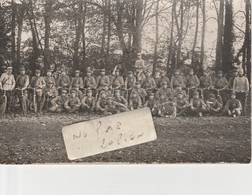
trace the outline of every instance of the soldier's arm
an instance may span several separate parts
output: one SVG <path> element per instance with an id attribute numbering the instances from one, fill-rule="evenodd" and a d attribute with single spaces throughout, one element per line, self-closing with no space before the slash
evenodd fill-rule
<path id="1" fill-rule="evenodd" d="M 29 85 L 29 76 L 27 74 L 25 80 L 24 89 L 26 89 Z"/>
<path id="2" fill-rule="evenodd" d="M 64 106 L 66 108 L 70 108 L 69 103 L 69 98 L 65 101 Z"/>
<path id="3" fill-rule="evenodd" d="M 139 108 L 142 107 L 143 103 L 139 95 L 138 98 L 138 106 Z"/>
<path id="4" fill-rule="evenodd" d="M 249 78 L 245 77 L 245 83 L 246 87 L 245 85 L 245 92 L 247 96 L 249 94 L 247 94 L 249 91 L 249 84 L 248 79 Z"/>
<path id="5" fill-rule="evenodd" d="M 122 96 L 123 104 L 126 106 L 128 106 L 128 104 L 127 100 L 123 97 Z"/>

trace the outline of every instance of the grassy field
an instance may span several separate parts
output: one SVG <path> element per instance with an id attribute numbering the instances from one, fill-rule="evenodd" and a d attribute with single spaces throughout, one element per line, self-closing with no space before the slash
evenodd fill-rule
<path id="1" fill-rule="evenodd" d="M 251 159 L 251 122 L 249 117 L 240 117 L 236 118 L 226 117 L 205 117 L 201 118 L 193 117 L 179 117 L 175 119 L 161 118 L 154 118 L 154 122 L 157 135 L 157 140 L 147 143 L 115 151 L 105 153 L 73 161 L 68 160 L 61 131 L 63 126 L 77 122 L 96 118 L 99 116 L 87 116 L 83 114 L 41 114 L 37 115 L 29 115 L 25 117 L 19 116 L 8 116 L 0 118 L 0 164 L 50 163 L 88 163 L 92 162 L 99 163 L 105 162 L 132 163 L 217 163 L 221 162 L 236 163 L 249 163 Z"/>

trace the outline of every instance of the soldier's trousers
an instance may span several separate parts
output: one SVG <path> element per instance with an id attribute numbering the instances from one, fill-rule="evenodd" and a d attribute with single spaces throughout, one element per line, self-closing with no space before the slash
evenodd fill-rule
<path id="1" fill-rule="evenodd" d="M 246 93 L 244 92 L 236 92 L 236 98 L 241 102 L 242 108 L 242 113 L 244 113 L 244 111 L 246 108 L 245 107 Z"/>
<path id="2" fill-rule="evenodd" d="M 48 109 L 49 112 L 53 112 L 60 113 L 65 111 L 65 109 L 63 105 L 58 106 L 58 107 L 54 105 L 52 106 Z"/>
<path id="3" fill-rule="evenodd" d="M 80 107 L 78 106 L 73 106 L 69 108 L 66 108 L 66 111 L 70 113 L 72 113 L 78 111 Z"/>

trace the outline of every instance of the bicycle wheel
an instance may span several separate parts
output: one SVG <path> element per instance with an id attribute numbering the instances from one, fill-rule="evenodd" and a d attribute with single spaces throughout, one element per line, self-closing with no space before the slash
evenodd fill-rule
<path id="1" fill-rule="evenodd" d="M 7 104 L 7 96 L 5 96 L 2 98 L 2 102 L 0 106 L 0 114 L 4 114 L 6 110 Z"/>

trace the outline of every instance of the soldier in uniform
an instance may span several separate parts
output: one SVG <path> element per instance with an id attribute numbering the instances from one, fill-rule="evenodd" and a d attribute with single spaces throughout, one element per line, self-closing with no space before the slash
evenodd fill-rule
<path id="1" fill-rule="evenodd" d="M 162 84 L 162 88 L 158 89 L 158 91 L 156 93 L 156 98 L 159 99 L 160 99 L 161 94 L 165 94 L 165 98 L 170 100 L 173 99 L 174 95 L 171 89 L 169 88 L 168 87 L 167 81 L 166 83 L 165 80 Z"/>
<path id="2" fill-rule="evenodd" d="M 180 74 L 180 71 L 178 70 L 176 70 L 174 74 L 174 76 L 172 76 L 170 84 L 170 88 L 173 90 L 179 85 L 183 87 L 185 87 L 184 81 Z"/>
<path id="3" fill-rule="evenodd" d="M 0 90 L 2 90 L 6 91 L 7 101 L 7 110 L 8 110 L 12 109 L 10 107 L 13 100 L 12 98 L 13 96 L 13 91 L 15 87 L 16 81 L 15 83 L 14 75 L 12 73 L 12 67 L 7 67 L 6 72 L 3 73 L 0 78 Z"/>
<path id="4" fill-rule="evenodd" d="M 143 68 L 144 68 L 144 59 L 143 61 L 141 53 L 137 53 L 137 60 L 135 62 L 135 68 L 140 68 L 138 67 Z"/>
<path id="5" fill-rule="evenodd" d="M 102 91 L 101 91 L 100 95 L 96 103 L 96 109 L 97 113 L 102 114 L 104 114 L 107 103 L 107 96 L 106 92 Z"/>
<path id="6" fill-rule="evenodd" d="M 199 93 L 198 91 L 194 91 L 193 96 L 193 97 L 190 101 L 190 105 L 191 113 L 194 114 L 199 115 L 197 116 L 201 117 L 203 116 L 203 112 L 207 111 L 206 110 L 206 105 L 202 99 L 200 98 Z"/>
<path id="7" fill-rule="evenodd" d="M 159 103 L 158 100 L 155 99 L 155 97 L 154 93 L 150 92 L 152 93 L 149 93 L 147 101 L 145 102 L 144 107 L 149 107 L 151 111 L 152 115 L 153 116 L 157 116 L 158 114 Z"/>
<path id="8" fill-rule="evenodd" d="M 236 76 L 237 78 L 238 74 L 238 70 L 237 69 L 233 69 L 232 71 L 232 75 L 231 73 L 229 80 L 228 78 L 228 88 L 232 90 L 233 90 L 233 83 Z"/>
<path id="9" fill-rule="evenodd" d="M 177 97 L 180 92 L 183 96 L 183 98 L 187 98 L 188 101 L 189 99 L 189 98 L 186 93 L 186 91 L 182 89 L 182 86 L 178 85 L 175 90 L 174 93 L 174 97 Z"/>
<path id="10" fill-rule="evenodd" d="M 59 78 L 61 74 L 61 70 L 60 67 L 57 67 L 55 72 L 53 74 L 54 79 L 57 85 L 58 78 Z M 57 87 L 57 86 L 56 85 L 56 87 Z"/>
<path id="11" fill-rule="evenodd" d="M 50 105 L 49 104 L 51 103 L 52 99 L 53 99 L 58 96 L 58 91 L 54 85 L 53 81 L 49 81 L 45 88 L 44 87 L 44 92 L 46 104 L 46 109 L 49 109 Z"/>
<path id="12" fill-rule="evenodd" d="M 147 69 L 145 76 L 146 74 L 146 77 L 144 81 L 143 82 L 143 87 L 146 91 L 148 93 L 154 92 L 154 91 L 156 88 L 156 84 L 154 79 L 151 75 L 151 72 L 148 70 Z"/>
<path id="13" fill-rule="evenodd" d="M 146 78 L 146 77 L 143 71 L 142 67 L 137 67 L 135 75 L 136 79 L 136 81 L 139 81 L 141 85 L 142 86 Z"/>
<path id="14" fill-rule="evenodd" d="M 190 105 L 183 92 L 178 92 L 176 98 L 175 97 L 177 112 L 177 116 L 184 115 L 186 114 L 190 106 Z"/>
<path id="15" fill-rule="evenodd" d="M 106 75 L 105 74 L 105 69 L 101 69 L 100 74 L 97 78 L 97 88 L 98 90 L 102 90 L 104 87 L 105 86 L 111 87 L 110 86 L 110 80 L 108 76 Z"/>
<path id="16" fill-rule="evenodd" d="M 87 89 L 87 94 L 81 101 L 81 107 L 84 112 L 93 113 L 96 105 L 96 102 L 95 97 L 92 96 L 92 91 L 93 93 L 92 89 Z"/>
<path id="17" fill-rule="evenodd" d="M 211 114 L 215 115 L 219 113 L 221 111 L 222 105 L 217 99 L 215 95 L 216 94 L 211 93 L 209 96 L 209 97 L 206 101 L 206 111 Z"/>
<path id="18" fill-rule="evenodd" d="M 67 90 L 65 89 L 61 89 L 61 95 L 51 100 L 51 105 L 52 105 L 49 109 L 50 112 L 53 112 L 60 113 L 65 111 L 64 104 L 67 100 L 68 99 Z"/>
<path id="19" fill-rule="evenodd" d="M 212 77 L 205 71 L 204 71 L 202 76 L 201 76 L 199 80 L 200 82 L 200 86 L 199 86 L 201 89 L 203 93 L 203 97 L 204 97 L 208 98 L 211 92 L 211 89 L 213 89 L 213 84 Z"/>
<path id="20" fill-rule="evenodd" d="M 231 98 L 229 99 L 225 105 L 223 112 L 229 116 L 231 116 L 235 117 L 241 115 L 242 107 L 241 103 L 237 98 L 236 100 L 236 96 L 235 92 L 232 92 L 231 94 Z"/>
<path id="21" fill-rule="evenodd" d="M 38 111 L 41 112 L 44 105 L 45 99 L 45 97 L 43 91 L 46 85 L 45 79 L 41 75 L 40 76 L 41 72 L 40 70 L 35 70 L 35 76 L 32 77 L 31 82 L 31 87 L 35 89 L 37 99 L 38 107 Z"/>
<path id="22" fill-rule="evenodd" d="M 125 105 L 120 103 L 114 100 L 112 96 L 108 96 L 110 97 L 107 97 L 107 102 L 105 110 L 105 114 L 108 115 L 114 114 L 126 111 L 128 111 L 124 109 L 128 107 L 125 107 Z"/>
<path id="23" fill-rule="evenodd" d="M 70 91 L 72 89 L 74 85 L 79 87 L 79 89 L 83 89 L 84 87 L 83 80 L 81 76 L 80 78 L 80 70 L 75 70 L 75 75 L 72 79 L 70 85 Z"/>
<path id="24" fill-rule="evenodd" d="M 227 90 L 225 89 L 228 89 L 228 82 L 224 75 L 223 77 L 223 73 L 221 70 L 217 72 L 217 76 L 215 77 L 213 81 L 214 87 L 214 89 L 220 90 L 219 93 L 220 96 L 222 100 L 223 104 L 225 104 L 228 99 L 228 97 L 229 95 Z"/>
<path id="25" fill-rule="evenodd" d="M 167 97 L 166 99 L 166 95 L 163 91 L 160 95 L 159 100 L 158 106 L 159 105 L 158 115 L 162 117 L 172 118 L 172 119 L 176 118 L 176 114 L 177 112 L 176 107 L 176 103 L 172 101 L 170 101 Z"/>
<path id="26" fill-rule="evenodd" d="M 189 96 L 189 100 L 192 96 L 193 92 L 197 87 L 198 89 L 198 87 L 200 83 L 198 78 L 196 74 L 195 76 L 194 73 L 193 69 L 190 69 L 189 74 L 186 76 L 185 83 L 186 88 L 190 91 L 188 91 Z"/>
<path id="27" fill-rule="evenodd" d="M 120 110 L 118 111 L 123 112 L 128 111 L 128 103 L 126 99 L 122 96 L 121 97 L 121 93 L 120 90 L 115 90 L 114 93 L 114 101 L 121 105 L 119 108 Z"/>
<path id="28" fill-rule="evenodd" d="M 132 90 L 135 86 L 136 80 L 135 76 L 134 76 L 132 71 L 128 71 L 128 74 L 125 80 L 125 84 L 126 94 L 125 96 L 128 101 L 128 97 L 130 96 Z"/>
<path id="29" fill-rule="evenodd" d="M 137 80 L 136 85 L 132 90 L 132 94 L 133 92 L 137 92 L 139 95 L 142 101 L 142 103 L 144 103 L 147 95 L 147 92 L 141 87 L 141 83 L 138 81 Z"/>
<path id="30" fill-rule="evenodd" d="M 78 112 L 78 111 L 80 108 L 81 104 L 80 100 L 77 96 L 76 92 L 73 88 L 70 92 L 70 97 L 67 97 L 69 98 L 65 101 L 64 106 L 67 112 L 71 113 Z"/>
<path id="31" fill-rule="evenodd" d="M 22 67 L 20 69 L 20 74 L 17 76 L 16 81 L 16 88 L 22 90 L 24 90 L 24 94 L 27 98 L 27 90 L 26 90 L 30 83 L 29 82 L 29 76 L 26 74 L 25 69 L 26 68 Z M 21 99 L 21 94 L 22 93 L 18 92 L 17 96 L 20 101 Z M 22 102 L 21 100 L 20 102 Z"/>
<path id="32" fill-rule="evenodd" d="M 161 72 L 160 70 L 160 74 L 159 85 L 156 86 L 159 88 L 163 87 L 162 86 L 162 82 L 166 82 L 168 86 L 170 86 L 170 82 L 169 78 L 165 75 L 165 71 L 162 70 Z"/>
<path id="33" fill-rule="evenodd" d="M 70 77 L 67 75 L 65 70 L 63 69 L 62 68 L 61 74 L 58 79 L 57 82 L 57 87 L 60 88 L 68 88 L 70 85 Z"/>
<path id="34" fill-rule="evenodd" d="M 53 86 L 56 86 L 56 83 L 54 78 L 52 74 L 52 70 L 50 69 L 47 70 L 47 75 L 45 77 L 45 81 L 47 86 L 49 82 L 53 84 Z"/>
<path id="35" fill-rule="evenodd" d="M 87 75 L 85 76 L 83 81 L 84 85 L 84 88 L 85 90 L 90 89 L 93 91 L 93 96 L 97 95 L 94 93 L 97 86 L 96 80 L 95 79 L 92 75 L 92 71 L 88 69 L 87 71 Z"/>
<path id="36" fill-rule="evenodd" d="M 82 99 L 84 95 L 80 89 L 80 87 L 78 83 L 73 83 L 71 87 L 72 90 L 73 88 L 76 92 L 76 96 L 81 100 Z"/>
<path id="37" fill-rule="evenodd" d="M 122 89 L 124 85 L 124 80 L 122 76 L 120 76 L 120 72 L 119 69 L 116 69 L 115 74 L 114 78 L 113 76 L 111 82 L 113 90 L 114 89 Z"/>
<path id="38" fill-rule="evenodd" d="M 129 99 L 129 108 L 130 110 L 137 109 L 141 108 L 143 104 L 142 103 L 141 97 L 140 96 L 137 91 L 132 91 L 131 95 Z"/>

